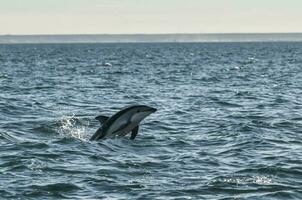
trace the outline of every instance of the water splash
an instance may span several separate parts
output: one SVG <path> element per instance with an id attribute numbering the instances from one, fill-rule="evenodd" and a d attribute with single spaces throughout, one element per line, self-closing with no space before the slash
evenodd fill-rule
<path id="1" fill-rule="evenodd" d="M 26 164 L 24 164 L 28 167 L 27 168 L 33 171 L 40 172 L 42 173 L 42 171 L 43 173 L 42 168 L 46 167 L 46 164 L 41 161 L 37 159 L 32 158 L 32 159 L 27 160 Z"/>
<path id="2" fill-rule="evenodd" d="M 254 175 L 256 176 L 246 177 L 236 177 L 224 178 L 220 180 L 221 182 L 228 183 L 233 183 L 238 185 L 243 184 L 253 183 L 261 185 L 270 184 L 272 183 L 272 178 L 268 176 L 264 176 Z"/>
<path id="3" fill-rule="evenodd" d="M 87 125 L 80 124 L 79 126 L 78 121 L 79 120 L 75 117 L 74 113 L 72 116 L 64 116 L 60 121 L 60 126 L 58 129 L 59 134 L 66 137 L 70 137 L 86 141 L 87 139 L 85 136 L 86 131 L 87 133 L 86 128 L 88 127 L 89 123 L 89 121 Z"/>

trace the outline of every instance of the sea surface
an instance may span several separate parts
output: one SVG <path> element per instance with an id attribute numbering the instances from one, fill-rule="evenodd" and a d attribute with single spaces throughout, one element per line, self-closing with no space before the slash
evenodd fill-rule
<path id="1" fill-rule="evenodd" d="M 179 199 L 251 199 L 302 199 L 302 43 L 295 42 L 267 43 L 194 43 L 96 44 L 0 44 L 0 199 L 161 199 L 166 200 Z M 111 116 L 122 108 L 134 104 L 145 104 L 159 109 L 143 121 L 136 139 L 131 141 L 128 137 L 93 141 L 88 140 L 100 125 L 94 118 L 101 114 Z"/>

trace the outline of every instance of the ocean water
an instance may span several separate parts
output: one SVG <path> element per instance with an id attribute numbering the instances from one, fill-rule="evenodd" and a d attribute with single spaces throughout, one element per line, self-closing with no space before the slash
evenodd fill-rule
<path id="1" fill-rule="evenodd" d="M 100 44 L 52 44 L 0 45 L 0 199 L 217 199 L 302 199 L 302 43 L 198 43 Z M 159 109 L 142 122 L 138 136 L 133 141 L 126 137 L 93 142 L 88 139 L 100 125 L 93 117 L 102 114 L 110 116 L 124 107 L 133 104 L 145 104 Z"/>

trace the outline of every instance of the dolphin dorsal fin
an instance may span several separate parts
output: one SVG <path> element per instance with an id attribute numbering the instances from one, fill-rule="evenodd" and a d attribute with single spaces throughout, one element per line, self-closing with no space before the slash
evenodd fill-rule
<path id="1" fill-rule="evenodd" d="M 137 134 L 138 134 L 139 126 L 136 126 L 132 131 L 130 139 L 133 140 L 134 140 Z"/>
<path id="2" fill-rule="evenodd" d="M 105 123 L 109 118 L 109 117 L 101 115 L 94 118 L 99 121 L 101 124 L 101 125 Z"/>

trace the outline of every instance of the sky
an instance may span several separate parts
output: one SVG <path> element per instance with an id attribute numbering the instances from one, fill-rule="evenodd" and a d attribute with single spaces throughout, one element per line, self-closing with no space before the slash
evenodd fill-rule
<path id="1" fill-rule="evenodd" d="M 144 33 L 149 34 L 172 33 L 262 33 L 285 32 L 302 32 L 302 0 L 0 0 L 0 35 L 11 34 L 15 35 L 32 34 L 127 34 Z"/>

